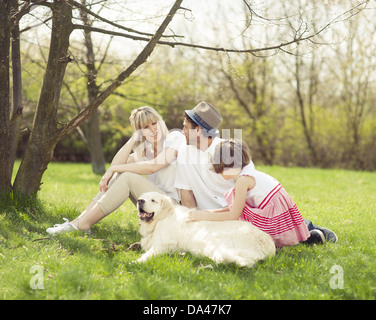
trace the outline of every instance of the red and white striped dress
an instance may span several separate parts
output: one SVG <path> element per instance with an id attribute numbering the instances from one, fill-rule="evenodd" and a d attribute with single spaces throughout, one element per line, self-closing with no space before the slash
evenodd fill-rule
<path id="1" fill-rule="evenodd" d="M 255 185 L 252 189 L 248 190 L 246 201 L 240 220 L 248 221 L 271 236 L 275 242 L 276 246 L 280 247 L 298 244 L 301 241 L 305 241 L 310 235 L 305 223 L 295 203 L 278 181 L 265 173 L 255 170 L 253 166 L 248 165 L 243 168 L 239 176 L 252 176 L 255 180 Z M 224 195 L 230 209 L 232 208 L 235 196 L 235 188 L 232 188 Z"/>

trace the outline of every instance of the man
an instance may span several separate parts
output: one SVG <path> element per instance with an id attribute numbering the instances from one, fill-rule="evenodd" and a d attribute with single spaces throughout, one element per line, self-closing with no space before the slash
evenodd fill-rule
<path id="1" fill-rule="evenodd" d="M 187 140 L 187 144 L 180 147 L 178 151 L 177 164 L 177 172 L 175 182 L 175 186 L 181 191 L 181 201 L 182 205 L 193 208 L 197 207 L 202 210 L 209 209 L 215 209 L 227 206 L 224 196 L 225 192 L 234 186 L 233 181 L 225 180 L 222 176 L 217 174 L 212 170 L 211 158 L 216 146 L 222 139 L 218 138 L 219 133 L 218 128 L 222 121 L 222 117 L 219 113 L 213 106 L 203 100 L 196 107 L 191 110 L 186 110 L 183 125 L 183 132 Z"/>
<path id="2" fill-rule="evenodd" d="M 221 142 L 218 129 L 222 121 L 220 113 L 209 103 L 202 101 L 191 110 L 186 110 L 183 126 L 183 132 L 186 137 L 187 143 L 179 148 L 177 158 L 177 169 L 175 185 L 180 191 L 182 205 L 192 208 L 197 208 L 201 210 L 222 208 L 227 206 L 226 202 L 224 198 L 224 193 L 234 186 L 234 180 L 225 180 L 222 176 L 217 174 L 212 170 L 211 157 L 217 144 Z M 325 228 L 313 225 L 311 221 L 305 219 L 306 224 L 310 232 L 311 236 L 305 243 L 324 243 L 327 241 L 336 242 L 338 239 L 334 232 Z"/>

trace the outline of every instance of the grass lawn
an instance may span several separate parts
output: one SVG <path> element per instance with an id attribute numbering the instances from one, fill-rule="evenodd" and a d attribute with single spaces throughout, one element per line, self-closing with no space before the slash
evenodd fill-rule
<path id="1" fill-rule="evenodd" d="M 0 300 L 27 299 L 164 299 L 212 300 L 261 299 L 376 299 L 376 250 L 375 245 L 376 215 L 376 173 L 335 170 L 271 167 L 258 167 L 279 180 L 295 201 L 304 217 L 316 224 L 335 230 L 340 242 L 333 244 L 308 246 L 300 245 L 281 249 L 274 257 L 259 263 L 252 268 L 239 268 L 234 265 L 218 265 L 206 258 L 183 254 L 164 255 L 142 264 L 131 263 L 141 256 L 141 252 L 128 250 L 129 245 L 139 240 L 137 213 L 129 200 L 118 210 L 92 228 L 94 234 L 90 236 L 78 232 L 50 238 L 45 229 L 56 223 L 63 223 L 62 218 L 74 219 L 86 206 L 98 190 L 99 177 L 92 174 L 90 165 L 84 164 L 51 163 L 44 176 L 38 203 L 16 208 L 2 203 L 0 207 Z"/>

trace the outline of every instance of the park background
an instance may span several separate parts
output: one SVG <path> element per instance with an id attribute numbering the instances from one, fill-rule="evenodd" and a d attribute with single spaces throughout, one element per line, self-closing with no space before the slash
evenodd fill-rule
<path id="1" fill-rule="evenodd" d="M 206 100 L 218 108 L 224 119 L 221 128 L 242 129 L 244 139 L 250 146 L 255 162 L 271 165 L 340 168 L 372 171 L 376 169 L 375 74 L 375 27 L 373 2 L 337 1 L 246 2 L 240 1 L 234 2 L 187 1 L 185 10 L 177 15 L 166 33 L 177 36 L 173 40 L 219 48 L 251 49 L 266 48 L 276 45 L 278 49 L 247 53 L 235 53 L 176 46 L 158 45 L 146 63 L 142 65 L 84 122 L 57 144 L 52 159 L 59 161 L 92 161 L 94 170 L 103 173 L 105 161 L 109 161 L 132 133 L 128 119 L 132 109 L 144 105 L 152 106 L 163 116 L 169 129 L 181 128 L 183 110 L 193 108 L 199 101 Z M 97 28 L 98 32 L 76 29 L 71 34 L 68 55 L 72 61 L 67 65 L 57 108 L 58 123 L 66 123 L 111 83 L 118 73 L 134 60 L 145 42 L 118 36 L 114 27 L 88 14 L 84 15 L 76 13 L 76 19 L 83 20 L 85 25 Z M 20 141 L 17 156 L 22 157 L 26 148 L 40 94 L 49 51 L 50 9 L 38 7 L 21 19 L 22 101 L 23 112 Z M 87 8 L 114 22 L 152 32 L 167 10 L 169 4 L 158 2 L 149 7 L 150 1 L 116 3 L 109 1 L 103 1 Z M 316 34 L 328 24 L 327 28 L 314 37 L 300 42 L 293 40 Z M 292 40 L 292 45 L 282 47 L 277 46 Z M 102 34 L 100 30 L 106 30 L 111 34 Z"/>
<path id="2" fill-rule="evenodd" d="M 1 129 L 1 195 L 0 229 L 1 299 L 48 299 L 175 299 L 375 299 L 375 216 L 376 120 L 375 74 L 376 24 L 374 19 L 375 5 L 373 1 L 299 0 L 287 1 L 178 1 L 180 7 L 153 48 L 142 55 L 175 1 L 12 1 L 13 11 L 1 7 L 3 30 L 14 31 L 0 51 L 2 61 L 8 60 L 8 74 L 3 67 L 0 74 Z M 72 219 L 83 210 L 96 191 L 100 176 L 116 152 L 132 134 L 128 118 L 132 109 L 144 105 L 152 106 L 162 115 L 169 129 L 181 128 L 184 109 L 191 109 L 203 99 L 215 106 L 223 116 L 222 129 L 242 129 L 242 137 L 249 144 L 255 165 L 280 180 L 307 217 L 319 224 L 335 230 L 341 240 L 338 244 L 321 247 L 292 247 L 280 252 L 277 257 L 250 270 L 215 265 L 202 258 L 176 255 L 162 257 L 142 267 L 130 264 L 140 254 L 127 250 L 128 245 L 138 240 L 136 211 L 128 201 L 117 213 L 94 227 L 94 239 L 77 234 L 65 235 L 58 239 L 46 238 L 45 229 L 65 217 Z M 42 267 L 44 274 L 44 290 L 35 290 L 30 284 L 33 266 Z M 344 286 L 331 280 L 338 270 L 344 271 Z M 92 109 L 93 102 L 114 85 L 118 86 Z M 19 21 L 19 33 L 10 27 Z M 126 77 L 117 82 L 125 69 Z M 61 27 L 53 29 L 52 20 Z M 127 73 L 136 62 L 137 67 Z"/>

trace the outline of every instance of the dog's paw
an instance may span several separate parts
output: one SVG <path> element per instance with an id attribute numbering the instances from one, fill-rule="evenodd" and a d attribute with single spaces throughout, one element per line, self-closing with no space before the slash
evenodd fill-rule
<path id="1" fill-rule="evenodd" d="M 127 251 L 128 250 L 134 250 L 132 251 L 140 250 L 141 248 L 141 244 L 140 242 L 136 242 L 132 244 L 128 247 Z"/>

